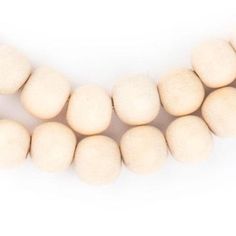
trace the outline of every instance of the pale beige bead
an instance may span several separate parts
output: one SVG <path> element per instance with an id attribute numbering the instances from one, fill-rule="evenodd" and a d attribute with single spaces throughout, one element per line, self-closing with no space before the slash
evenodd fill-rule
<path id="1" fill-rule="evenodd" d="M 16 92 L 25 82 L 28 78 L 31 72 L 31 67 L 30 63 L 26 57 L 20 52 L 16 49 L 10 46 L 6 45 L 0 45 L 0 94 L 12 94 Z"/>
<path id="2" fill-rule="evenodd" d="M 165 139 L 163 135 L 160 130 L 152 126 L 138 126 L 130 129 L 122 136 L 120 145 L 121 149 L 122 156 L 125 164 L 130 170 L 138 174 L 148 174 L 153 172 L 157 170 L 162 167 L 166 160 L 167 156 L 167 147 Z"/>
<path id="3" fill-rule="evenodd" d="M 29 133 L 22 125 L 15 121 L 11 120 L 0 120 L 0 167 L 3 168 L 8 168 L 15 167 L 21 164 L 25 159 L 29 150 L 30 142 L 30 137 Z"/>
<path id="4" fill-rule="evenodd" d="M 202 113 L 203 117 L 210 128 L 216 135 L 224 137 L 236 137 L 236 89 L 232 87 L 224 87 L 226 88 L 221 88 L 210 93 L 204 102 L 202 108 Z"/>
<path id="5" fill-rule="evenodd" d="M 76 145 L 76 137 L 72 130 L 66 126 L 60 123 L 54 122 L 48 122 L 40 125 L 36 127 L 34 131 L 32 136 L 31 151 L 31 156 L 34 163 L 42 170 L 52 172 L 63 171 L 69 167 L 73 159 L 75 149 Z"/>
<path id="6" fill-rule="evenodd" d="M 201 105 L 204 98 L 205 92 L 204 88 L 199 78 L 192 70 L 186 69 L 175 70 L 170 72 L 163 76 L 161 78 L 158 85 L 160 97 L 162 102 L 163 106 L 167 112 L 175 116 L 180 116 L 189 114 L 197 110 Z"/>
<path id="7" fill-rule="evenodd" d="M 67 113 L 67 120 L 70 126 L 76 131 L 82 134 L 87 135 L 97 134 L 102 132 L 107 129 L 111 121 L 112 113 L 112 102 L 110 97 L 107 92 L 103 89 L 97 86 L 93 85 L 86 85 L 80 87 L 74 91 L 69 101 Z"/>
<path id="8" fill-rule="evenodd" d="M 53 69 L 43 66 L 45 67 L 40 67 L 35 70 L 30 77 L 23 89 L 21 95 L 21 100 L 25 109 L 35 116 L 42 119 L 49 119 L 54 117 L 59 114 L 66 102 L 70 94 L 70 85 L 67 79 L 61 74 Z"/>
<path id="9" fill-rule="evenodd" d="M 107 184 L 114 181 L 118 176 L 120 172 L 121 166 L 121 160 L 120 151 L 118 146 L 116 142 L 112 139 L 108 137 L 99 135 L 88 137 L 79 142 L 75 154 L 75 159 L 74 159 L 76 171 L 81 179 L 82 180 L 90 184 Z"/>
<path id="10" fill-rule="evenodd" d="M 130 125 L 139 125 L 148 123 L 155 119 L 159 111 L 160 107 L 160 101 L 156 83 L 147 77 L 142 75 L 136 75 L 138 76 L 133 76 L 121 79 L 115 85 L 113 91 L 113 95 L 114 107 L 117 114 L 122 121 Z"/>
<path id="11" fill-rule="evenodd" d="M 191 116 L 186 116 L 178 118 L 171 123 L 168 127 L 166 133 L 166 138 L 171 152 L 174 158 L 179 161 L 186 162 L 195 162 L 204 160 L 210 157 L 213 145 L 213 140 L 210 131 L 204 121 L 200 118 L 196 116 L 190 115 Z"/>
<path id="12" fill-rule="evenodd" d="M 236 54 L 235 52 L 229 43 L 223 40 L 212 40 L 201 44 L 193 50 L 192 59 L 192 64 L 194 69 L 197 73 L 205 85 L 212 88 L 216 88 L 224 86 L 229 84 L 235 80 L 236 76 Z"/>

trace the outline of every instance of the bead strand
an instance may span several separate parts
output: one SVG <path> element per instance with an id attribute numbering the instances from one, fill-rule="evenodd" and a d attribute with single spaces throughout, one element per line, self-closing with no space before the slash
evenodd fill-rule
<path id="1" fill-rule="evenodd" d="M 176 160 L 183 162 L 196 162 L 210 158 L 213 145 L 213 140 L 211 131 L 218 136 L 229 137 L 236 137 L 236 89 L 232 87 L 221 87 L 230 85 L 236 78 L 236 36 L 235 34 L 230 43 L 223 40 L 215 40 L 204 42 L 194 49 L 192 55 L 192 69 L 177 69 L 163 75 L 157 84 L 151 79 L 144 75 L 135 75 L 118 80 L 112 91 L 112 97 L 103 89 L 95 85 L 84 85 L 72 91 L 68 79 L 62 74 L 51 68 L 45 66 L 36 68 L 33 72 L 28 59 L 16 49 L 7 45 L 0 45 L 0 94 L 13 94 L 21 88 L 20 98 L 24 108 L 32 115 L 43 120 L 51 119 L 57 116 L 68 101 L 66 119 L 69 126 L 53 121 L 46 121 L 35 128 L 31 137 L 28 131 L 18 122 L 10 120 L 0 120 L 0 167 L 14 167 L 22 163 L 29 152 L 34 164 L 43 170 L 51 172 L 62 171 L 68 168 L 72 163 L 81 180 L 91 184 L 105 184 L 114 181 L 120 173 L 122 160 L 128 169 L 138 174 L 148 174 L 156 171 L 165 164 L 168 154 L 168 148 Z M 112 138 L 100 134 L 110 126 L 113 107 L 115 112 L 122 122 L 132 126 L 122 135 L 119 146 Z M 160 111 L 161 105 L 171 115 L 176 117 L 168 126 L 165 135 L 157 128 L 149 124 L 157 117 Z M 87 136 L 77 143 L 75 132 Z M 201 107 L 203 119 L 192 114 Z M 204 86 L 214 89 L 205 99 L 205 90 Z"/>

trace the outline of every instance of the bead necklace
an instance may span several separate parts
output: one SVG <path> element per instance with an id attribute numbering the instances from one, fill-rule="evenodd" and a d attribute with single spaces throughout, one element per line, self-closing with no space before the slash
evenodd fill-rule
<path id="1" fill-rule="evenodd" d="M 39 67 L 32 71 L 31 63 L 23 54 L 13 47 L 6 45 L 0 45 L 0 94 L 15 94 L 20 88 L 20 97 L 23 107 L 32 115 L 43 120 L 50 119 L 58 115 L 68 101 L 66 116 L 68 126 L 58 122 L 50 122 L 46 121 L 36 127 L 31 136 L 26 128 L 16 121 L 4 119 L 0 120 L 0 167 L 5 168 L 18 166 L 25 160 L 28 152 L 36 166 L 46 171 L 53 172 L 66 170 L 72 163 L 81 180 L 91 184 L 104 184 L 112 182 L 118 177 L 123 162 L 128 169 L 138 174 L 148 174 L 156 171 L 164 165 L 168 155 L 168 148 L 175 159 L 182 162 L 196 162 L 208 159 L 211 154 L 213 146 L 212 132 L 216 135 L 224 137 L 236 137 L 236 88 L 227 86 L 236 79 L 236 36 L 229 42 L 220 39 L 204 42 L 194 49 L 192 55 L 192 69 L 183 68 L 169 72 L 162 76 L 157 84 L 147 76 L 141 75 L 131 76 L 118 80 L 114 86 L 111 97 L 102 87 L 94 85 L 85 85 L 72 90 L 67 78 L 59 72 L 49 67 Z M 111 122 L 113 109 L 122 122 L 132 126 L 122 136 L 119 144 L 111 138 L 100 134 L 107 129 Z M 169 125 L 164 135 L 158 128 L 148 124 L 155 119 L 159 112 L 161 105 L 170 114 L 176 117 Z M 205 86 L 216 89 L 205 98 Z M 77 143 L 75 132 L 87 136 Z M 192 114 L 200 108 L 202 112 L 202 118 Z"/>

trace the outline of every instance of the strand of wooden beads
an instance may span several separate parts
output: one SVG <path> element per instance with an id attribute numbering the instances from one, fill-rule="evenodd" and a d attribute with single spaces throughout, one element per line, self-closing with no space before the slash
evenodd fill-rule
<path id="1" fill-rule="evenodd" d="M 29 151 L 34 164 L 46 171 L 62 171 L 66 169 L 74 162 L 75 170 L 83 181 L 93 184 L 102 184 L 109 183 L 115 180 L 120 172 L 122 160 L 129 170 L 141 174 L 147 174 L 156 171 L 163 166 L 168 155 L 168 146 L 175 160 L 186 162 L 195 162 L 208 159 L 211 154 L 213 143 L 211 131 L 217 135 L 227 137 L 236 137 L 236 89 L 232 87 L 226 87 L 236 79 L 236 35 L 234 35 L 230 43 L 223 40 L 214 40 L 206 42 L 193 49 L 192 62 L 193 69 L 179 69 L 170 72 L 161 77 L 158 84 L 146 76 L 138 75 L 123 78 L 116 83 L 112 92 L 112 97 L 103 89 L 94 85 L 81 86 L 73 91 L 66 77 L 60 73 L 48 67 L 39 67 L 33 71 L 27 58 L 16 49 L 6 45 L 0 45 L 0 94 L 13 94 L 21 88 L 21 101 L 26 110 L 36 117 L 45 120 L 53 118 L 58 115 L 69 99 L 66 117 L 69 126 L 56 122 L 44 122 L 36 127 L 31 135 L 19 122 L 4 119 L 0 120 L 0 167 L 14 167 L 23 162 Z M 133 126 L 122 135 L 119 146 L 112 138 L 99 134 L 107 129 L 111 122 L 113 107 L 120 120 L 129 125 Z M 176 117 L 167 128 L 165 135 L 156 127 L 148 124 L 158 116 L 161 105 L 170 114 Z M 75 132 L 84 135 L 92 135 L 83 139 L 77 144 Z M 210 88 L 216 89 L 205 98 L 205 92 L 204 85 Z M 192 114 L 201 107 L 203 119 Z"/>

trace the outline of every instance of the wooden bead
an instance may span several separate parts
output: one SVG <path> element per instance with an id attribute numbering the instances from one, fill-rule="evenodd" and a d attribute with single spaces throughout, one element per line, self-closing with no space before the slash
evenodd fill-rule
<path id="1" fill-rule="evenodd" d="M 197 110 L 201 105 L 204 98 L 205 92 L 204 88 L 200 80 L 196 74 L 192 70 L 184 69 L 179 69 L 181 70 L 176 70 L 169 73 L 162 77 L 158 85 L 161 101 L 166 111 L 171 114 L 175 116 L 180 116 L 189 114 Z"/>
<path id="2" fill-rule="evenodd" d="M 72 162 L 75 149 L 76 145 L 76 139 L 75 135 L 71 129 L 64 125 L 60 123 L 54 122 L 48 122 L 42 124 L 35 128 L 32 136 L 31 151 L 31 156 L 33 161 L 37 166 L 43 170 L 51 172 L 62 171 L 68 168 Z"/>
<path id="3" fill-rule="evenodd" d="M 112 102 L 110 97 L 107 92 L 103 89 L 97 86 L 91 85 L 82 86 L 74 91 L 69 101 L 68 109 L 67 114 L 67 120 L 70 126 L 76 131 L 82 134 L 87 135 L 97 134 L 107 129 L 111 121 L 112 113 Z"/>
<path id="4" fill-rule="evenodd" d="M 164 164 L 167 157 L 167 147 L 165 139 L 161 131 L 156 128 L 152 126 L 138 126 L 130 129 L 122 136 L 120 145 L 121 149 L 122 156 L 125 164 L 130 170 L 138 174 L 148 174 L 153 172 L 159 169 Z"/>
<path id="5" fill-rule="evenodd" d="M 212 88 L 216 88 L 224 86 L 229 84 L 235 80 L 236 76 L 236 54 L 232 47 L 231 47 L 229 43 L 223 40 L 214 40 L 203 43 L 194 49 L 192 56 L 192 61 L 193 67 L 196 72 L 205 85 Z"/>
<path id="6" fill-rule="evenodd" d="M 3 168 L 8 168 L 15 167 L 21 164 L 25 159 L 29 150 L 30 142 L 30 136 L 28 131 L 20 124 L 12 120 L 0 120 L 0 167 Z"/>
<path id="7" fill-rule="evenodd" d="M 119 80 L 114 87 L 113 91 L 113 95 L 114 107 L 117 114 L 122 121 L 130 125 L 139 125 L 148 123 L 155 119 L 159 111 L 160 107 L 160 101 L 156 83 L 148 78 L 141 75 L 130 77 Z"/>
<path id="8" fill-rule="evenodd" d="M 204 102 L 202 108 L 202 115 L 206 122 L 214 133 L 219 136 L 226 137 L 236 137 L 236 89 L 232 87 L 224 87 L 226 88 L 221 88 L 210 93 Z"/>
<path id="9" fill-rule="evenodd" d="M 213 144 L 212 136 L 207 126 L 204 121 L 200 118 L 196 116 L 187 116 L 178 118 L 171 123 L 168 127 L 166 133 L 166 138 L 171 152 L 174 158 L 179 161 L 186 162 L 195 162 L 203 160 L 208 159 L 211 153 Z"/>
<path id="10" fill-rule="evenodd" d="M 12 94 L 16 92 L 25 82 L 28 78 L 31 72 L 31 66 L 27 58 L 20 52 L 14 48 L 10 46 L 6 45 L 1 45 L 0 48 L 0 94 Z"/>
<path id="11" fill-rule="evenodd" d="M 75 159 L 74 159 L 76 171 L 81 179 L 86 182 L 90 184 L 107 184 L 114 181 L 118 176 L 120 172 L 121 164 L 121 160 L 120 151 L 118 146 L 116 142 L 112 139 L 108 137 L 100 135 L 88 137 L 79 142 L 75 154 Z"/>
<path id="12" fill-rule="evenodd" d="M 26 110 L 30 112 L 33 115 L 39 118 L 44 119 L 49 119 L 54 117 L 59 114 L 67 100 L 69 96 L 70 92 L 70 85 L 66 78 L 61 74 L 54 70 L 48 67 L 38 67 L 33 73 L 30 77 L 23 89 L 21 95 L 21 100 Z"/>

